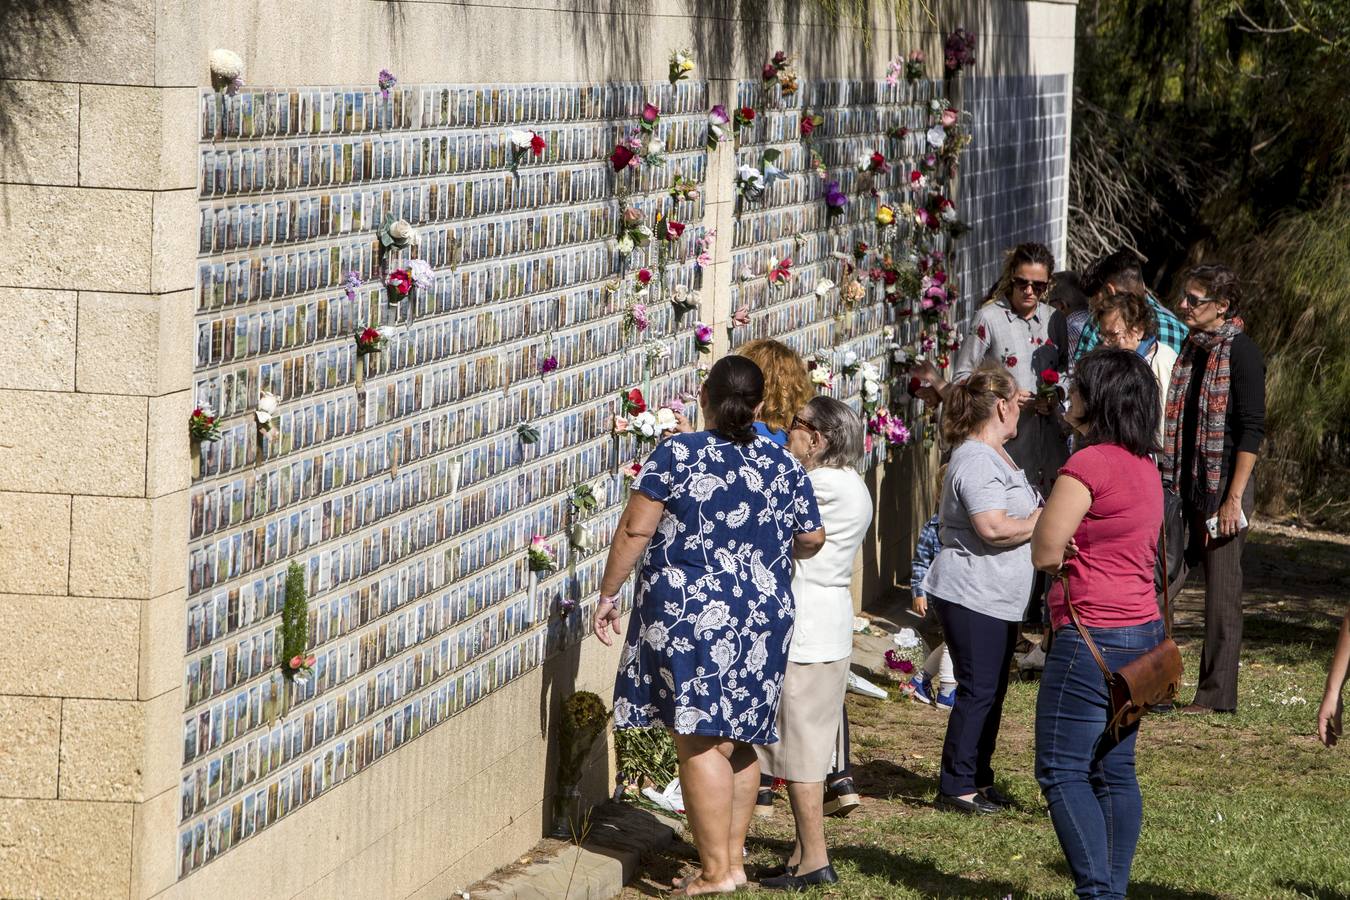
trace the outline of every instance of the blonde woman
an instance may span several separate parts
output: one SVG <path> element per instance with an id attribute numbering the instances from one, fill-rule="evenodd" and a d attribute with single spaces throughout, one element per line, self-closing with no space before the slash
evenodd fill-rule
<path id="1" fill-rule="evenodd" d="M 809 379 L 805 362 L 794 350 L 781 342 L 769 339 L 759 339 L 747 343 L 737 353 L 757 364 L 764 375 L 765 386 L 763 403 L 755 427 L 758 434 L 781 446 L 787 447 L 789 428 L 794 417 L 817 394 Z"/>

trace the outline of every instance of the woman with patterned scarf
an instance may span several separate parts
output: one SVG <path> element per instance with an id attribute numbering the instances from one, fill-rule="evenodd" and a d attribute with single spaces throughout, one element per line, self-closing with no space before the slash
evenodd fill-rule
<path id="1" fill-rule="evenodd" d="M 1180 710 L 1184 713 L 1201 714 L 1236 711 L 1238 668 L 1243 624 L 1241 598 L 1243 582 L 1241 559 L 1247 526 L 1253 510 L 1253 470 L 1264 433 L 1265 407 L 1264 362 L 1260 349 L 1245 333 L 1238 314 L 1241 295 L 1236 274 L 1222 265 L 1202 265 L 1187 272 L 1178 311 L 1190 332 L 1174 368 L 1168 394 L 1161 468 L 1165 486 L 1180 493 L 1191 537 L 1186 556 L 1189 567 L 1203 562 L 1205 578 L 1205 636 L 1198 689 L 1192 704 Z"/>

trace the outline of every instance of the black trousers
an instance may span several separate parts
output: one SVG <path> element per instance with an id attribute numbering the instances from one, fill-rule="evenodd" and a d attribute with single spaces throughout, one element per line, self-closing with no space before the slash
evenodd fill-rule
<path id="1" fill-rule="evenodd" d="M 939 791 L 950 796 L 966 795 L 994 784 L 994 774 L 991 766 L 1001 722 L 1002 707 L 1008 684 L 1010 665 L 1018 635 L 1019 623 L 1004 621 L 930 594 L 929 599 L 936 609 L 942 626 L 958 683 L 955 705 L 950 714 L 943 749 Z"/>
<path id="2" fill-rule="evenodd" d="M 1242 592 L 1244 583 L 1241 562 L 1247 528 L 1234 536 L 1206 543 L 1205 513 L 1202 507 L 1187 503 L 1185 508 L 1189 529 L 1187 566 L 1202 565 L 1205 581 L 1205 636 L 1200 665 L 1197 691 L 1193 702 L 1216 710 L 1231 711 L 1236 709 L 1239 665 L 1243 630 Z M 1249 479 L 1242 498 L 1242 510 L 1250 521 L 1254 508 L 1254 479 Z"/>

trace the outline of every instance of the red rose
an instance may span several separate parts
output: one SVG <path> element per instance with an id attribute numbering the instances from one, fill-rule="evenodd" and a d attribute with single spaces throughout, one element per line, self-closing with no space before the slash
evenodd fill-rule
<path id="1" fill-rule="evenodd" d="M 633 414 L 638 414 L 646 411 L 647 407 L 640 389 L 634 388 L 629 391 L 626 399 L 629 407 Z"/>
<path id="2" fill-rule="evenodd" d="M 1011 356 L 1006 357 L 1005 362 L 1006 366 L 1011 367 L 1009 368 L 1016 366 L 1017 362 L 1016 356 L 1009 355 Z"/>
<path id="3" fill-rule="evenodd" d="M 376 328 L 366 328 L 361 332 L 360 339 L 361 343 L 369 343 L 377 341 L 380 336 Z"/>
<path id="4" fill-rule="evenodd" d="M 874 152 L 871 157 L 871 162 L 874 167 L 879 167 L 885 164 L 885 158 L 883 154 L 879 152 Z"/>
<path id="5" fill-rule="evenodd" d="M 679 223 L 674 221 L 668 221 L 666 224 L 667 239 L 673 241 L 679 239 L 687 226 L 683 223 Z"/>
<path id="6" fill-rule="evenodd" d="M 787 55 L 785 51 L 781 50 L 776 51 L 772 59 L 772 63 L 776 68 L 780 68 L 786 65 L 787 61 Z"/>
<path id="7" fill-rule="evenodd" d="M 1050 385 L 1058 384 L 1060 377 L 1058 372 L 1053 369 L 1045 369 L 1040 374 L 1041 379 L 1045 384 Z"/>
<path id="8" fill-rule="evenodd" d="M 882 280 L 887 286 L 895 284 L 898 279 L 898 271 L 891 269 L 886 269 L 882 271 Z"/>
<path id="9" fill-rule="evenodd" d="M 546 140 L 537 133 L 532 133 L 530 147 L 534 156 L 541 156 L 546 146 Z"/>
<path id="10" fill-rule="evenodd" d="M 911 396 L 917 396 L 918 392 L 922 386 L 922 382 L 920 378 L 916 377 L 911 377 L 909 381 L 908 389 Z"/>
<path id="11" fill-rule="evenodd" d="M 616 146 L 610 158 L 610 162 L 616 172 L 621 171 L 630 164 L 634 157 L 633 151 L 621 144 Z"/>
<path id="12" fill-rule="evenodd" d="M 199 417 L 203 416 L 203 408 L 198 407 L 193 410 L 192 417 Z"/>
<path id="13" fill-rule="evenodd" d="M 638 271 L 637 276 L 639 282 L 645 285 L 649 283 L 652 277 L 650 270 L 643 268 Z"/>
<path id="14" fill-rule="evenodd" d="M 815 127 L 812 121 L 808 118 L 802 118 L 800 125 L 800 132 L 803 137 L 809 137 L 812 133 Z"/>
<path id="15" fill-rule="evenodd" d="M 753 107 L 745 106 L 740 109 L 740 116 L 746 121 L 753 121 L 755 117 L 755 111 Z"/>
<path id="16" fill-rule="evenodd" d="M 771 64 L 765 64 L 762 70 L 762 80 L 766 81 L 772 81 L 776 79 L 777 71 L 775 67 Z"/>
<path id="17" fill-rule="evenodd" d="M 399 295 L 405 296 L 410 292 L 412 285 L 412 281 L 409 271 L 400 269 L 391 273 L 388 279 L 389 285 L 395 289 Z"/>

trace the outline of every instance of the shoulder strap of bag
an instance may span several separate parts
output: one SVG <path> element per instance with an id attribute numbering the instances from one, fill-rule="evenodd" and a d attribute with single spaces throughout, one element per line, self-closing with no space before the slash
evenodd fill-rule
<path id="1" fill-rule="evenodd" d="M 1089 632 L 1078 617 L 1071 601 L 1068 574 L 1062 571 L 1060 577 L 1066 605 L 1071 620 L 1091 652 L 1096 662 L 1108 681 L 1112 680 L 1113 674 Z M 1165 510 L 1161 527 L 1162 549 L 1164 554 L 1163 615 L 1165 637 L 1170 640 L 1172 636 L 1172 619 L 1170 603 L 1170 579 L 1166 570 L 1165 556 L 1167 547 L 1166 536 L 1166 517 Z"/>

